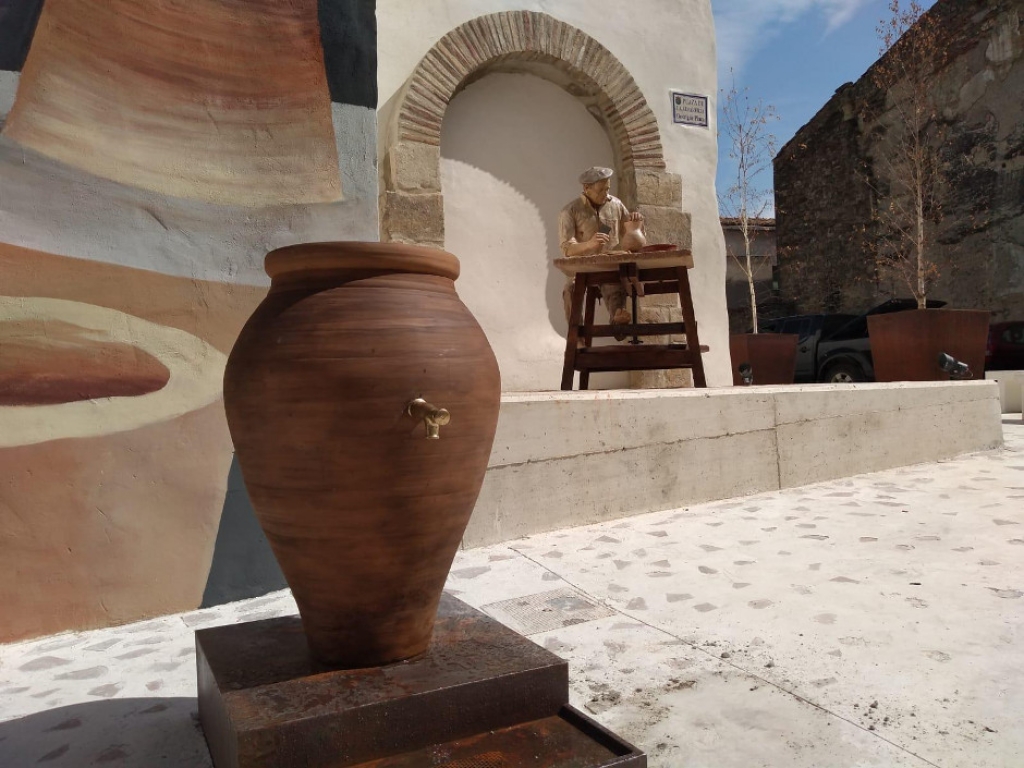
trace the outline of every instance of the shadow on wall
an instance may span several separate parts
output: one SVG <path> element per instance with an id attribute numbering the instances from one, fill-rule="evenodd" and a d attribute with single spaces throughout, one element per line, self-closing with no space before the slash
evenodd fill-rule
<path id="1" fill-rule="evenodd" d="M 560 376 L 566 328 L 562 296 L 565 277 L 551 263 L 560 253 L 557 223 L 560 209 L 580 194 L 579 173 L 592 165 L 614 166 L 614 153 L 607 133 L 580 101 L 553 83 L 533 75 L 497 73 L 485 77 L 465 89 L 450 104 L 443 123 L 441 148 L 446 247 L 461 258 L 462 268 L 458 291 L 484 328 L 498 358 L 505 391 L 557 389 Z"/>
<path id="2" fill-rule="evenodd" d="M 249 598 L 261 596 L 270 592 L 286 588 L 287 584 L 268 542 L 256 519 L 244 482 L 237 458 L 233 457 L 228 477 L 227 489 L 208 579 L 200 608 L 205 608 Z"/>
<path id="3" fill-rule="evenodd" d="M 108 764 L 146 768 L 157 765 L 167 765 L 179 768 L 208 768 L 213 766 L 198 720 L 196 698 L 166 698 L 134 698 L 94 701 L 52 709 L 0 724 L 0 764 L 11 767 L 44 764 L 84 766 Z"/>

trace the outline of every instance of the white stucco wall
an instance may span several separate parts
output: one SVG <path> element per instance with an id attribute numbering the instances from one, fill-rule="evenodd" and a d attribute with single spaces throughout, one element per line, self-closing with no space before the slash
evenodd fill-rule
<path id="1" fill-rule="evenodd" d="M 728 386 L 731 382 L 725 290 L 725 257 L 714 186 L 717 161 L 716 114 L 717 79 L 713 20 L 709 0 L 634 0 L 596 5 L 588 0 L 377 0 L 378 38 L 379 135 L 382 152 L 403 85 L 427 51 L 447 32 L 477 16 L 514 9 L 543 12 L 581 29 L 607 47 L 629 70 L 658 119 L 668 170 L 683 177 L 683 209 L 692 215 L 695 268 L 690 274 L 702 342 L 712 349 L 704 357 L 709 386 Z M 711 125 L 708 129 L 673 125 L 669 89 L 708 96 Z M 485 248 L 489 233 L 481 227 L 476 248 L 467 232 L 458 233 L 448 244 L 463 261 Z M 495 283 L 522 284 L 526 270 L 536 270 L 532 262 L 508 259 L 505 263 L 508 273 L 495 275 Z M 468 281 L 458 289 L 470 306 L 497 300 L 498 293 L 476 297 L 474 292 L 486 289 Z M 507 391 L 514 382 L 530 380 L 526 360 L 521 371 L 503 370 Z M 443 179 L 453 190 L 455 181 L 469 186 L 471 173 L 454 173 L 449 163 Z M 522 339 L 510 343 L 522 349 L 531 343 L 529 324 L 522 324 Z M 478 175 L 480 197 L 486 197 L 494 180 Z M 480 80 L 480 88 L 499 83 L 491 77 Z M 464 198 L 474 193 L 467 187 L 456 193 Z M 512 144 L 506 148 L 513 158 L 518 148 Z M 510 340 L 492 338 L 492 344 L 506 344 Z M 508 301 L 507 290 L 499 295 Z M 556 383 L 542 388 L 555 389 Z"/>
<path id="2" fill-rule="evenodd" d="M 492 74 L 469 86 L 452 101 L 444 120 L 441 150 L 442 189 L 445 199 L 445 247 L 460 257 L 462 271 L 458 284 L 459 292 L 484 329 L 497 355 L 504 391 L 543 391 L 559 387 L 567 327 L 562 296 L 565 277 L 550 264 L 560 254 L 557 221 L 559 210 L 579 193 L 578 174 L 591 165 L 613 166 L 613 151 L 604 129 L 575 98 L 555 84 L 530 75 Z M 628 373 L 593 374 L 590 388 L 628 388 Z M 599 322 L 604 322 L 603 310 L 599 309 Z"/>

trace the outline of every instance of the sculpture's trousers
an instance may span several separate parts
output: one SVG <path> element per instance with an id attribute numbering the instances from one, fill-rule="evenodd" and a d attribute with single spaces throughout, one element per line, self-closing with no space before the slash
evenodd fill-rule
<path id="1" fill-rule="evenodd" d="M 609 318 L 613 318 L 617 311 L 626 309 L 627 295 L 621 284 L 606 284 L 601 286 L 601 297 L 608 312 Z M 574 279 L 568 279 L 562 293 L 566 318 L 568 322 L 571 309 L 572 296 L 574 288 Z"/>

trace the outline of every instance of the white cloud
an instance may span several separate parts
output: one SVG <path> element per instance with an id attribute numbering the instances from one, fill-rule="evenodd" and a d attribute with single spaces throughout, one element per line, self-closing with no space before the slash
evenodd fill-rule
<path id="1" fill-rule="evenodd" d="M 758 51 L 767 46 L 782 31 L 783 27 L 810 15 L 824 20 L 826 35 L 838 29 L 848 22 L 859 9 L 874 0 L 719 0 L 713 4 L 716 27 L 720 78 L 727 78 L 730 67 L 740 74 L 748 60 Z"/>

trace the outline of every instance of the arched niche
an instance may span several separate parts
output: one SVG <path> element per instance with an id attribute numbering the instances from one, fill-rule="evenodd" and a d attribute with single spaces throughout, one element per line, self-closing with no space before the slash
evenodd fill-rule
<path id="1" fill-rule="evenodd" d="M 691 242 L 689 215 L 682 212 L 682 178 L 666 171 L 658 121 L 630 73 L 608 49 L 582 31 L 547 14 L 527 11 L 509 11 L 478 17 L 450 31 L 424 56 L 406 83 L 396 105 L 381 154 L 383 158 L 383 188 L 381 196 L 381 240 L 444 246 L 444 215 L 440 168 L 440 135 L 447 106 L 463 87 L 492 72 L 525 72 L 551 80 L 581 100 L 608 131 L 616 157 L 620 195 L 629 207 L 644 213 L 651 242 L 671 242 L 688 249 Z"/>

